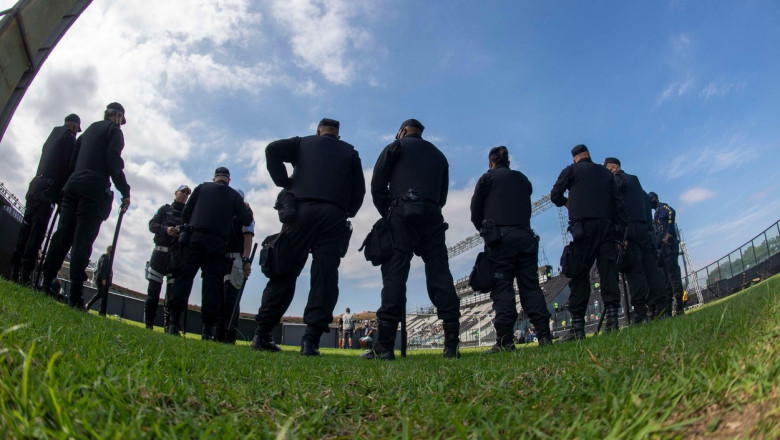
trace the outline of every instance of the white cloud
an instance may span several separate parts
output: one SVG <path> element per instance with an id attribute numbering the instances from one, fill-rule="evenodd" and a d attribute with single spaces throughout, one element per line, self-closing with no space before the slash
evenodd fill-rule
<path id="1" fill-rule="evenodd" d="M 327 80 L 337 84 L 348 84 L 354 81 L 359 70 L 367 66 L 375 44 L 369 30 L 356 23 L 368 19 L 367 12 L 370 5 L 345 1 L 303 0 L 275 0 L 270 7 L 273 16 L 291 36 L 291 43 L 294 54 L 299 58 L 303 67 L 319 71 Z"/>
<path id="2" fill-rule="evenodd" d="M 659 95 L 656 100 L 656 105 L 660 105 L 672 99 L 682 97 L 690 92 L 695 83 L 694 78 L 688 73 L 683 79 L 677 80 L 668 85 Z"/>
<path id="3" fill-rule="evenodd" d="M 740 91 L 745 88 L 745 83 L 735 82 L 728 82 L 720 80 L 711 81 L 700 91 L 699 96 L 707 100 L 711 98 L 721 98 L 730 93 Z"/>
<path id="4" fill-rule="evenodd" d="M 685 204 L 692 204 L 700 202 L 706 200 L 715 196 L 717 194 L 715 192 L 701 187 L 695 187 L 682 193 L 680 196 L 680 200 Z"/>
<path id="5" fill-rule="evenodd" d="M 751 138 L 742 132 L 729 135 L 722 139 L 703 146 L 688 149 L 664 164 L 663 174 L 672 180 L 690 174 L 693 170 L 698 174 L 710 174 L 738 167 L 756 160 L 759 156 Z"/>

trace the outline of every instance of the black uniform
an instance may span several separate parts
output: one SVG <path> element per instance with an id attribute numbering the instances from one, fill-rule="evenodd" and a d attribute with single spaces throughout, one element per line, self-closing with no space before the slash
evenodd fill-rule
<path id="1" fill-rule="evenodd" d="M 202 183 L 194 189 L 182 212 L 182 223 L 190 227 L 189 239 L 182 243 L 182 257 L 172 274 L 175 279 L 167 306 L 170 314 L 170 333 L 178 334 L 180 328 L 179 321 L 181 313 L 185 311 L 195 275 L 199 269 L 203 272 L 201 314 L 204 330 L 204 339 L 213 336 L 212 328 L 215 324 L 221 298 L 225 248 L 231 230 L 233 217 L 237 217 L 242 225 L 249 225 L 253 220 L 253 213 L 244 203 L 244 199 L 224 181 Z"/>
<path id="2" fill-rule="evenodd" d="M 123 136 L 120 126 L 109 120 L 103 120 L 90 125 L 79 138 L 76 144 L 74 171 L 65 185 L 63 198 L 60 207 L 59 223 L 43 268 L 44 280 L 43 286 L 49 286 L 61 267 L 67 253 L 71 248 L 70 273 L 71 286 L 68 303 L 73 306 L 83 306 L 82 286 L 86 276 L 86 269 L 101 223 L 108 217 L 113 199 L 109 178 L 124 198 L 130 198 L 130 188 L 123 173 L 124 163 L 121 154 L 124 144 Z"/>
<path id="3" fill-rule="evenodd" d="M 35 177 L 31 181 L 25 197 L 26 201 L 24 218 L 18 236 L 15 250 L 12 256 L 12 280 L 16 282 L 20 268 L 22 277 L 18 280 L 25 284 L 30 282 L 30 277 L 36 263 L 38 256 L 55 203 L 59 203 L 60 193 L 72 170 L 70 164 L 76 143 L 75 133 L 66 125 L 53 129 L 43 146 L 41 156 Z"/>
<path id="4" fill-rule="evenodd" d="M 305 336 L 317 347 L 322 332 L 328 331 L 328 325 L 333 319 L 333 312 L 339 295 L 338 282 L 338 268 L 340 264 L 341 250 L 349 236 L 347 217 L 354 217 L 362 204 L 365 193 L 365 184 L 361 161 L 358 153 L 353 146 L 330 134 L 325 134 L 274 141 L 266 147 L 267 168 L 275 184 L 290 191 L 294 195 L 299 207 L 295 220 L 284 225 L 281 232 L 286 238 L 285 251 L 295 267 L 294 274 L 287 276 L 271 277 L 263 293 L 261 305 L 256 316 L 256 335 L 262 340 L 277 325 L 293 299 L 297 277 L 307 261 L 308 253 L 312 253 L 311 286 L 303 320 L 307 325 Z M 292 177 L 288 176 L 284 163 L 292 163 L 294 170 Z"/>
<path id="5" fill-rule="evenodd" d="M 96 301 L 100 300 L 99 315 L 106 315 L 107 302 L 106 299 L 110 288 L 112 276 L 112 268 L 109 267 L 110 257 L 109 253 L 104 253 L 98 260 L 95 271 L 93 275 L 97 291 L 87 304 L 86 307 L 87 311 Z"/>
<path id="6" fill-rule="evenodd" d="M 522 172 L 513 170 L 506 166 L 497 165 L 494 169 L 487 172 L 478 180 L 471 202 L 471 221 L 479 231 L 485 220 L 499 230 L 501 238 L 497 243 L 485 244 L 485 251 L 496 273 L 510 275 L 496 280 L 496 284 L 491 293 L 495 315 L 494 323 L 497 335 L 497 344 L 504 346 L 513 345 L 513 329 L 518 316 L 515 299 L 514 282 L 516 278 L 522 307 L 540 334 L 549 335 L 549 313 L 540 287 L 537 269 L 538 257 L 538 237 L 530 227 L 532 184 Z"/>
<path id="7" fill-rule="evenodd" d="M 442 207 L 446 204 L 449 180 L 447 160 L 440 150 L 417 134 L 410 134 L 384 147 L 375 165 L 371 186 L 373 202 L 380 214 L 388 220 L 393 240 L 394 253 L 389 260 L 381 265 L 383 284 L 381 295 L 381 306 L 376 313 L 380 323 L 380 339 L 386 328 L 395 327 L 397 323 L 403 320 L 406 312 L 406 284 L 413 254 L 420 256 L 424 262 L 428 295 L 445 325 L 455 329 L 454 349 L 457 348 L 457 331 L 460 316 L 459 303 L 449 266 L 445 241 L 445 232 L 448 227 L 442 216 Z M 419 210 L 422 204 L 421 215 L 415 215 Z"/>
<path id="8" fill-rule="evenodd" d="M 170 273 L 169 266 L 172 248 L 177 245 L 178 237 L 169 235 L 166 231 L 168 227 L 182 225 L 182 212 L 184 208 L 184 203 L 174 201 L 171 205 L 166 204 L 159 208 L 149 223 L 149 229 L 154 235 L 153 239 L 155 246 L 146 268 L 146 278 L 148 282 L 147 297 L 144 308 L 146 328 L 152 328 L 155 319 L 161 293 L 163 276 L 167 278 L 166 295 L 166 303 L 170 296 L 170 291 L 174 280 Z"/>
<path id="9" fill-rule="evenodd" d="M 684 314 L 683 295 L 683 290 L 681 278 L 681 272 L 678 261 L 679 253 L 679 242 L 676 229 L 676 211 L 668 204 L 659 202 L 654 214 L 654 226 L 656 242 L 659 254 L 658 261 L 665 284 L 665 294 L 656 305 L 657 312 L 666 316 L 671 316 L 673 303 L 675 313 L 679 315 Z M 667 245 L 663 241 L 667 233 L 672 235 Z"/>
<path id="10" fill-rule="evenodd" d="M 236 305 L 240 289 L 246 281 L 242 268 L 240 272 L 240 285 L 234 278 L 234 272 L 243 266 L 244 242 L 246 236 L 254 237 L 254 223 L 248 227 L 243 227 L 235 217 L 228 242 L 227 241 L 223 292 L 217 317 L 216 332 L 215 338 L 218 342 L 235 343 L 239 309 Z M 229 327 L 232 318 L 233 326 Z"/>
<path id="11" fill-rule="evenodd" d="M 654 304 L 663 293 L 663 284 L 658 267 L 658 261 L 652 235 L 652 216 L 648 197 L 637 177 L 620 170 L 613 176 L 622 197 L 628 220 L 628 230 L 627 236 L 628 246 L 625 252 L 625 267 L 623 271 L 631 293 L 631 304 L 634 310 L 633 322 L 638 323 L 648 319 L 648 304 Z"/>
<path id="12" fill-rule="evenodd" d="M 584 158 L 562 170 L 550 193 L 551 201 L 557 206 L 568 206 L 570 222 L 569 229 L 573 239 L 571 246 L 575 246 L 579 253 L 586 269 L 574 276 L 570 281 L 569 311 L 572 315 L 572 325 L 583 320 L 590 295 L 590 270 L 595 259 L 599 273 L 602 295 L 608 315 L 607 329 L 617 329 L 617 315 L 620 305 L 620 294 L 618 284 L 618 272 L 616 264 L 617 251 L 614 220 L 622 226 L 626 225 L 626 217 L 620 194 L 611 172 L 604 167 L 593 163 L 590 158 Z M 563 193 L 569 191 L 568 199 Z"/>

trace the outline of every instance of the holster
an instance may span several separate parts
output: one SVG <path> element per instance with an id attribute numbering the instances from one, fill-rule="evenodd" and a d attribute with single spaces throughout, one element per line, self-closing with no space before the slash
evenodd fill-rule
<path id="1" fill-rule="evenodd" d="M 101 221 L 107 220 L 110 215 L 112 209 L 114 197 L 114 192 L 108 189 L 104 194 L 104 198 L 103 203 L 100 210 L 100 215 Z"/>
<path id="2" fill-rule="evenodd" d="M 493 219 L 487 219 L 483 221 L 479 233 L 482 238 L 487 245 L 492 245 L 498 243 L 501 239 L 501 234 L 499 229 L 495 223 Z"/>

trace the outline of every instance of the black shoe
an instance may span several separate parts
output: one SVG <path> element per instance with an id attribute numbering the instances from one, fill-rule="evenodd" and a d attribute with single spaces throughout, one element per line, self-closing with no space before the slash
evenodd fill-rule
<path id="1" fill-rule="evenodd" d="M 388 361 L 393 361 L 396 359 L 393 351 L 385 351 L 381 353 L 378 353 L 373 350 L 367 350 L 359 356 L 362 358 L 371 360 L 376 359 Z"/>
<path id="2" fill-rule="evenodd" d="M 320 354 L 319 348 L 317 344 L 315 344 L 312 340 L 308 338 L 303 338 L 301 344 L 300 354 L 304 356 L 319 356 Z"/>
<path id="3" fill-rule="evenodd" d="M 69 298 L 67 302 L 68 307 L 70 307 L 79 311 L 87 313 L 86 312 L 88 311 L 85 309 L 85 305 L 82 298 Z"/>
<path id="4" fill-rule="evenodd" d="M 499 353 L 512 352 L 516 350 L 516 348 L 514 344 L 508 345 L 501 345 L 497 343 L 495 343 L 487 352 L 485 352 L 490 354 Z"/>
<path id="5" fill-rule="evenodd" d="M 536 337 L 538 344 L 540 347 L 550 345 L 552 344 L 552 337 L 550 332 L 547 328 L 543 331 L 537 331 Z M 541 327 L 536 327 L 539 328 Z"/>
<path id="6" fill-rule="evenodd" d="M 456 359 L 461 357 L 458 349 L 459 341 L 459 322 L 455 321 L 456 322 L 443 322 L 444 340 L 443 358 Z"/>
<path id="7" fill-rule="evenodd" d="M 565 336 L 561 338 L 561 342 L 566 342 L 574 340 L 581 340 L 585 339 L 584 317 L 572 317 L 571 324 L 571 329 Z"/>
<path id="8" fill-rule="evenodd" d="M 166 327 L 165 333 L 169 335 L 179 337 L 180 335 L 179 326 L 171 323 L 167 328 Z"/>
<path id="9" fill-rule="evenodd" d="M 145 328 L 147 330 L 153 331 L 153 325 L 146 325 Z"/>
<path id="10" fill-rule="evenodd" d="M 282 349 L 276 345 L 271 335 L 267 333 L 261 334 L 256 334 L 253 339 L 250 345 L 252 349 L 260 351 L 278 352 Z"/>

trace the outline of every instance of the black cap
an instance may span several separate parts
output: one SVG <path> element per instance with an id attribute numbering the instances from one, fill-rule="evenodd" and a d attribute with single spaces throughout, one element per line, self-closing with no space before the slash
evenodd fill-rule
<path id="1" fill-rule="evenodd" d="M 230 173 L 227 167 L 218 167 L 215 171 L 214 177 L 215 176 L 225 176 L 229 178 L 230 178 Z"/>
<path id="2" fill-rule="evenodd" d="M 658 200 L 658 196 L 654 191 L 653 193 L 652 191 L 648 193 L 648 196 L 651 201 L 654 200 Z"/>
<path id="3" fill-rule="evenodd" d="M 338 129 L 340 128 L 340 122 L 336 120 L 328 118 L 324 118 L 319 122 L 318 127 L 324 126 L 331 127 Z"/>
<path id="4" fill-rule="evenodd" d="M 621 164 L 620 160 L 614 157 L 607 157 L 606 159 L 605 157 L 604 163 L 605 167 L 607 164 L 615 164 L 619 166 L 621 166 Z"/>
<path id="5" fill-rule="evenodd" d="M 123 106 L 120 103 L 116 102 L 112 102 L 107 105 L 106 109 L 109 110 L 114 110 L 120 112 L 123 116 L 122 120 L 122 124 L 126 124 L 125 110 Z"/>
<path id="6" fill-rule="evenodd" d="M 418 120 L 414 119 L 407 119 L 401 124 L 401 128 L 406 127 L 413 127 L 423 131 L 425 127 Z"/>
<path id="7" fill-rule="evenodd" d="M 574 157 L 584 152 L 588 152 L 589 151 L 587 147 L 583 144 L 578 144 L 580 145 L 575 146 L 571 151 L 572 156 Z"/>
<path id="8" fill-rule="evenodd" d="M 79 116 L 73 113 L 65 117 L 64 121 L 67 123 L 68 122 L 72 122 L 76 124 L 78 128 L 77 131 L 81 133 L 82 130 L 80 126 L 80 120 Z"/>

